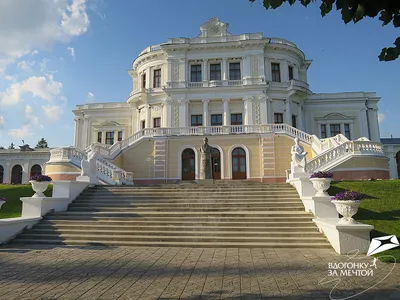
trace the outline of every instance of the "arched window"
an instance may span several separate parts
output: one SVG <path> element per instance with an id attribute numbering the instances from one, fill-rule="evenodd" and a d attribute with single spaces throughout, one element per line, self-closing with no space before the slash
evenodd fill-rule
<path id="1" fill-rule="evenodd" d="M 232 152 L 232 179 L 245 179 L 247 178 L 246 173 L 246 153 L 244 149 L 239 147 L 236 147 Z"/>
<path id="2" fill-rule="evenodd" d="M 21 165 L 16 165 L 12 168 L 11 177 L 11 184 L 21 184 L 22 182 L 22 174 L 23 170 Z"/>
<path id="3" fill-rule="evenodd" d="M 3 183 L 4 177 L 4 169 L 2 165 L 0 165 L 0 183 Z"/>
<path id="4" fill-rule="evenodd" d="M 195 154 L 193 150 L 189 148 L 186 148 L 182 153 L 182 158 L 181 156 L 182 162 L 182 180 L 195 180 Z"/>
<path id="5" fill-rule="evenodd" d="M 32 166 L 30 172 L 30 176 L 39 175 L 43 174 L 42 173 L 42 169 L 40 165 L 36 164 Z"/>

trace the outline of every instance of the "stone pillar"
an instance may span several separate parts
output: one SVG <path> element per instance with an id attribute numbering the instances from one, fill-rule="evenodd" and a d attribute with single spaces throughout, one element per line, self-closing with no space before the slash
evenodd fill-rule
<path id="1" fill-rule="evenodd" d="M 371 141 L 378 142 L 380 142 L 380 135 L 378 118 L 377 109 L 375 108 L 369 108 L 368 111 L 368 117 L 370 129 L 370 137 Z"/>
<path id="2" fill-rule="evenodd" d="M 163 103 L 163 115 L 162 126 L 165 127 L 169 128 L 172 127 L 171 121 L 172 117 L 172 100 L 170 99 L 166 99 Z"/>
<path id="3" fill-rule="evenodd" d="M 74 147 L 78 147 L 79 141 L 80 132 L 79 131 L 79 122 L 80 118 L 76 118 L 78 117 L 74 118 Z"/>
<path id="4" fill-rule="evenodd" d="M 252 115 L 253 115 L 252 110 L 252 102 L 253 96 L 243 97 L 244 107 L 244 116 L 243 114 L 244 125 L 251 125 L 253 124 Z"/>
<path id="5" fill-rule="evenodd" d="M 360 133 L 360 137 L 365 137 L 369 139 L 370 139 L 368 131 L 368 127 L 367 120 L 366 116 L 367 110 L 368 109 L 364 108 L 360 110 L 359 115 Z"/>
<path id="6" fill-rule="evenodd" d="M 89 118 L 88 116 L 84 116 L 83 123 L 82 137 L 80 147 L 82 148 L 80 149 L 84 149 L 89 145 L 88 143 L 90 134 L 89 133 L 91 129 L 89 126 Z"/>
<path id="7" fill-rule="evenodd" d="M 11 179 L 11 175 L 10 162 L 5 162 L 5 164 L 3 166 L 4 170 L 3 177 L 3 183 L 10 183 Z"/>
<path id="8" fill-rule="evenodd" d="M 303 111 L 303 107 L 300 103 L 299 107 L 297 123 L 298 129 L 304 131 L 303 116 L 304 112 Z"/>
<path id="9" fill-rule="evenodd" d="M 190 126 L 188 124 L 189 106 L 189 100 L 185 99 L 180 99 L 179 102 L 180 106 L 179 107 L 179 127 L 186 127 Z"/>
<path id="10" fill-rule="evenodd" d="M 208 59 L 203 59 L 202 70 L 202 80 L 203 82 L 207 82 L 208 80 Z"/>
<path id="11" fill-rule="evenodd" d="M 145 128 L 149 128 L 153 127 L 151 125 L 151 106 L 147 104 L 145 107 L 146 109 L 145 127 Z"/>
<path id="12" fill-rule="evenodd" d="M 345 128 L 344 123 L 341 123 L 340 126 L 340 131 L 342 135 L 343 133 L 343 136 L 345 132 Z"/>
<path id="13" fill-rule="evenodd" d="M 183 83 L 184 83 L 189 80 L 186 77 L 187 64 L 186 63 L 186 58 L 182 58 L 178 61 L 180 61 L 180 73 L 179 71 L 180 78 L 180 82 Z"/>
<path id="14" fill-rule="evenodd" d="M 244 85 L 249 84 L 251 84 L 251 80 L 250 65 L 250 57 L 251 56 L 247 55 L 243 57 L 243 77 L 244 81 L 243 83 Z"/>
<path id="15" fill-rule="evenodd" d="M 222 75 L 221 73 L 222 77 L 222 80 L 229 80 L 229 69 L 227 65 L 227 58 L 223 58 L 222 60 L 221 67 Z"/>
<path id="16" fill-rule="evenodd" d="M 229 105 L 230 99 L 224 98 L 226 99 L 222 99 L 223 105 L 223 126 L 229 126 L 230 124 L 230 120 Z"/>
<path id="17" fill-rule="evenodd" d="M 397 164 L 396 158 L 396 154 L 394 151 L 393 146 L 388 146 L 386 153 L 385 153 L 386 155 L 389 159 L 389 168 L 390 178 L 393 179 L 398 179 Z"/>
<path id="18" fill-rule="evenodd" d="M 24 162 L 23 165 L 22 182 L 22 184 L 27 184 L 29 180 L 30 173 L 29 162 Z"/>
<path id="19" fill-rule="evenodd" d="M 330 125 L 328 122 L 326 125 L 325 123 L 326 129 L 326 136 L 327 138 L 331 137 Z"/>
<path id="20" fill-rule="evenodd" d="M 208 105 L 210 100 L 208 99 L 204 99 L 202 100 L 203 106 L 203 126 L 209 126 L 209 116 Z"/>
<path id="21" fill-rule="evenodd" d="M 262 94 L 259 98 L 260 102 L 260 124 L 267 124 L 267 116 L 268 112 L 267 105 L 268 98 L 266 95 Z"/>
<path id="22" fill-rule="evenodd" d="M 291 105 L 291 101 L 289 96 L 285 101 L 285 107 L 286 105 L 285 113 L 286 119 L 286 123 L 291 126 L 292 124 L 292 120 Z"/>
<path id="23" fill-rule="evenodd" d="M 282 76 L 281 81 L 284 82 L 288 82 L 289 80 L 289 76 L 288 65 L 287 61 L 282 61 L 281 66 L 282 70 L 281 72 Z"/>
<path id="24" fill-rule="evenodd" d="M 141 130 L 140 121 L 140 109 L 136 108 L 136 131 L 134 132 L 139 132 L 137 131 Z"/>
<path id="25" fill-rule="evenodd" d="M 269 98 L 267 98 L 267 124 L 273 124 L 274 122 L 272 112 L 272 100 Z"/>
<path id="26" fill-rule="evenodd" d="M 173 69 L 172 65 L 172 61 L 169 57 L 167 60 L 168 69 L 166 82 L 167 86 L 171 86 L 172 79 L 173 75 L 172 77 L 173 72 L 172 69 Z"/>

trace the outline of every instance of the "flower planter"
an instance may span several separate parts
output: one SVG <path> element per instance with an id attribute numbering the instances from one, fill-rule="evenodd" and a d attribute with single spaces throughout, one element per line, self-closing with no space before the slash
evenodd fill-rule
<path id="1" fill-rule="evenodd" d="M 330 196 L 325 192 L 329 189 L 332 179 L 333 178 L 310 178 L 310 180 L 312 183 L 315 190 L 317 191 L 315 196 Z"/>
<path id="2" fill-rule="evenodd" d="M 332 203 L 334 203 L 339 214 L 343 216 L 344 217 L 339 220 L 339 224 L 359 224 L 351 217 L 357 213 L 360 204 L 361 204 L 362 200 L 332 200 Z"/>
<path id="3" fill-rule="evenodd" d="M 32 197 L 36 198 L 41 197 L 47 197 L 42 193 L 47 190 L 47 188 L 50 183 L 50 181 L 38 181 L 30 180 L 29 182 L 31 183 L 32 187 L 32 188 L 35 192 L 35 193 Z"/>

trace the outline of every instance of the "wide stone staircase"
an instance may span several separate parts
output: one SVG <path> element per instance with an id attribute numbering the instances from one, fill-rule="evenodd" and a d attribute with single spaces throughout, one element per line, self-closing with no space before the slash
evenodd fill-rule
<path id="1" fill-rule="evenodd" d="M 313 215 L 306 212 L 294 188 L 287 184 L 264 184 L 246 181 L 231 181 L 227 183 L 221 182 L 213 185 L 175 184 L 141 187 L 115 186 L 99 186 L 88 188 L 71 204 L 66 212 L 52 212 L 44 216 L 43 220 L 31 229 L 23 231 L 11 243 L 65 245 L 151 246 L 212 247 L 270 247 L 305 248 L 331 248 L 330 244 L 318 230 L 312 221 Z"/>

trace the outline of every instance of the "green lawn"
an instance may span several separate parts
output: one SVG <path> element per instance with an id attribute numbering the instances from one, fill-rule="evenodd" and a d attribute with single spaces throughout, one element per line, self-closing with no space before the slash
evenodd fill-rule
<path id="1" fill-rule="evenodd" d="M 354 181 L 332 182 L 331 188 L 328 191 L 329 195 L 334 195 L 339 192 L 345 190 L 350 190 L 359 192 L 369 196 L 361 204 L 358 213 L 353 217 L 359 222 L 372 225 L 376 228 L 371 233 L 371 237 L 375 237 L 395 234 L 400 239 L 400 180 L 388 180 L 380 181 Z M 395 257 L 396 261 L 400 262 L 400 248 L 396 248 L 375 255 L 378 257 L 384 255 L 391 255 Z M 386 257 L 381 257 L 382 261 L 392 262 L 393 259 Z"/>
<path id="2" fill-rule="evenodd" d="M 31 197 L 34 193 L 31 187 L 31 184 L 21 185 L 14 185 L 0 184 L 0 197 L 7 199 L 6 203 L 4 203 L 0 210 L 0 219 L 6 218 L 21 217 L 22 203 L 19 199 L 22 197 Z M 47 190 L 44 194 L 47 196 L 51 196 L 52 194 L 53 185 L 51 183 Z"/>

